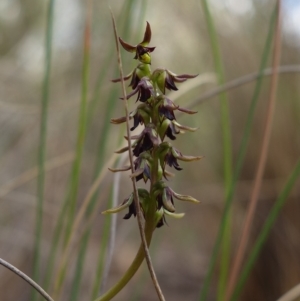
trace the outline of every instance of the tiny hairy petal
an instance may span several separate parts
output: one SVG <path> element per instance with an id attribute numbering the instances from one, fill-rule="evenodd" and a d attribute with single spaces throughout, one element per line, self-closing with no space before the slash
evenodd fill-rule
<path id="1" fill-rule="evenodd" d="M 177 109 L 182 112 L 189 114 L 195 114 L 199 112 L 195 111 L 194 111 L 180 107 L 178 105 Z"/>
<path id="2" fill-rule="evenodd" d="M 195 132 L 197 129 L 198 128 L 194 128 L 182 125 L 177 122 L 178 121 L 172 120 L 172 123 L 178 127 L 178 128 L 182 130 L 186 130 L 191 132 Z"/>
<path id="3" fill-rule="evenodd" d="M 140 135 L 132 135 L 131 138 L 131 140 L 136 140 L 140 138 Z M 126 136 L 123 137 L 128 141 L 128 137 Z"/>
<path id="4" fill-rule="evenodd" d="M 150 43 L 151 39 L 151 28 L 149 23 L 147 21 L 146 24 L 147 22 L 146 29 L 144 35 L 143 41 L 140 43 L 142 46 L 146 46 Z"/>
<path id="5" fill-rule="evenodd" d="M 175 83 L 176 82 L 181 83 L 186 81 L 188 79 L 186 78 L 182 78 L 175 76 L 176 77 L 172 77 Z"/>
<path id="6" fill-rule="evenodd" d="M 129 147 L 127 146 L 124 147 L 116 151 L 115 152 L 115 153 L 120 154 L 125 152 L 129 150 Z"/>
<path id="7" fill-rule="evenodd" d="M 181 155 L 176 157 L 177 159 L 182 161 L 189 162 L 200 160 L 204 157 L 202 156 L 191 156 Z"/>
<path id="8" fill-rule="evenodd" d="M 198 74 L 194 75 L 184 74 L 180 74 L 182 75 L 176 75 L 175 74 L 176 78 L 183 79 L 189 79 L 194 78 L 198 76 Z"/>
<path id="9" fill-rule="evenodd" d="M 200 201 L 196 199 L 191 196 L 187 195 L 182 195 L 177 193 L 173 191 L 172 192 L 174 197 L 179 200 L 184 201 L 186 201 L 196 203 L 200 203 Z"/>
<path id="10" fill-rule="evenodd" d="M 124 81 L 128 80 L 132 75 L 134 73 L 132 72 L 130 73 L 124 77 L 123 78 Z M 111 81 L 115 83 L 122 81 L 121 80 L 121 78 L 117 78 L 119 79 L 112 79 Z"/>
<path id="11" fill-rule="evenodd" d="M 143 168 L 140 168 L 138 169 L 133 173 L 130 175 L 130 178 L 135 178 L 142 174 L 144 170 Z"/>
<path id="12" fill-rule="evenodd" d="M 167 211 L 169 210 L 164 209 L 164 213 L 169 216 L 177 219 L 182 219 L 180 218 L 184 217 L 185 213 L 174 213 Z"/>
<path id="13" fill-rule="evenodd" d="M 112 172 L 120 172 L 127 171 L 131 169 L 131 166 L 123 166 L 125 167 L 117 168 L 107 168 Z"/>
<path id="14" fill-rule="evenodd" d="M 120 124 L 126 122 L 126 116 L 122 116 L 124 117 L 117 118 L 113 118 L 109 121 L 113 124 Z M 133 118 L 129 116 L 129 119 Z"/>
<path id="15" fill-rule="evenodd" d="M 122 46 L 126 51 L 131 52 L 135 52 L 136 50 L 136 46 L 133 46 L 129 44 L 124 41 L 119 37 L 119 40 Z"/>
<path id="16" fill-rule="evenodd" d="M 117 213 L 130 206 L 128 205 L 130 204 L 122 204 L 124 205 L 120 205 L 116 207 L 103 211 L 102 214 L 106 214 Z"/>
<path id="17" fill-rule="evenodd" d="M 133 195 L 131 195 L 128 199 L 123 202 L 122 204 L 110 209 L 103 211 L 102 214 L 118 213 L 118 212 L 122 211 L 122 210 L 127 208 L 132 204 L 133 200 Z"/>
<path id="18" fill-rule="evenodd" d="M 169 177 L 174 177 L 175 175 L 175 174 L 170 172 L 166 170 L 164 170 L 164 174 Z"/>

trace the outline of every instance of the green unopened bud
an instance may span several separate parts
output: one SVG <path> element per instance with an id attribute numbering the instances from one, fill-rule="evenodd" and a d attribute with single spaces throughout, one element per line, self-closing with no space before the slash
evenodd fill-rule
<path id="1" fill-rule="evenodd" d="M 149 65 L 150 64 L 139 64 L 135 70 L 136 76 L 140 79 L 142 79 L 144 77 L 150 77 L 151 75 L 151 69 Z"/>
<path id="2" fill-rule="evenodd" d="M 162 206 L 160 209 L 155 212 L 155 226 L 159 226 L 159 223 L 161 227 L 163 224 L 162 219 L 163 221 L 164 215 L 164 210 Z"/>
<path id="3" fill-rule="evenodd" d="M 146 213 L 148 210 L 149 203 L 150 199 L 149 192 L 145 189 L 139 188 L 138 191 L 139 199 L 141 207 L 144 213 Z"/>
<path id="4" fill-rule="evenodd" d="M 163 69 L 157 69 L 152 73 L 152 77 L 151 78 L 153 81 L 157 86 L 162 93 L 165 94 L 165 86 L 166 76 L 167 74 L 165 70 Z"/>

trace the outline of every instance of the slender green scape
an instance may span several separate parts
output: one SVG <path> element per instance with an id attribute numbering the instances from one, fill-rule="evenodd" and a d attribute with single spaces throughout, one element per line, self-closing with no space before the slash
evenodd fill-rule
<path id="1" fill-rule="evenodd" d="M 150 182 L 149 190 L 142 188 L 137 189 L 141 211 L 145 221 L 144 231 L 148 247 L 155 229 L 163 226 L 166 222 L 166 216 L 177 218 L 183 217 L 184 213 L 175 213 L 175 208 L 173 198 L 183 201 L 198 203 L 200 202 L 191 196 L 178 194 L 167 185 L 166 181 L 171 174 L 165 167 L 173 167 L 177 170 L 181 170 L 178 160 L 187 162 L 200 160 L 202 156 L 188 156 L 184 155 L 165 139 L 175 140 L 177 135 L 186 131 L 193 132 L 197 129 L 178 124 L 174 112 L 177 110 L 189 114 L 193 114 L 197 112 L 181 108 L 165 95 L 166 89 L 177 91 L 176 84 L 198 76 L 185 74 L 177 75 L 166 69 L 157 69 L 152 72 L 150 67 L 151 63 L 151 57 L 150 53 L 154 51 L 155 47 L 149 47 L 151 36 L 151 25 L 147 22 L 143 41 L 134 47 L 119 38 L 119 42 L 126 51 L 135 53 L 135 57 L 139 62 L 138 66 L 128 75 L 123 78 L 113 80 L 113 82 L 132 79 L 129 86 L 134 90 L 126 96 L 127 100 L 136 95 L 139 105 L 129 115 L 129 119 L 133 121 L 133 125 L 129 130 L 134 131 L 139 125 L 145 126 L 140 134 L 131 136 L 132 144 L 132 152 L 135 157 L 133 169 L 130 165 L 117 169 L 109 169 L 113 172 L 118 172 L 134 170 L 130 177 L 138 181 L 142 180 L 146 183 Z M 141 245 L 135 258 L 125 274 L 118 283 L 95 301 L 111 300 L 130 280 L 139 268 L 145 257 L 143 245 Z M 119 206 L 106 210 L 102 214 L 116 213 L 128 208 L 128 212 L 123 219 L 127 219 L 138 214 L 134 199 L 136 199 L 133 192 Z M 110 120 L 114 124 L 120 124 L 126 122 L 126 116 Z M 115 152 L 120 154 L 129 150 L 129 145 Z"/>

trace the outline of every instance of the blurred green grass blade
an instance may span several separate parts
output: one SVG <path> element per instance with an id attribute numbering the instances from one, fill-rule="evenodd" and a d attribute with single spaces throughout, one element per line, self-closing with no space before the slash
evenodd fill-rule
<path id="1" fill-rule="evenodd" d="M 88 83 L 89 79 L 90 59 L 90 36 L 91 32 L 90 25 L 91 20 L 90 15 L 92 14 L 87 14 L 86 21 L 84 36 L 84 49 L 83 58 L 82 77 L 81 81 L 82 85 L 80 107 L 78 125 L 75 159 L 73 163 L 70 181 L 70 187 L 68 195 L 65 199 L 63 207 L 65 207 L 66 202 L 66 213 L 63 218 L 66 224 L 64 235 L 63 244 L 63 248 L 65 248 L 71 234 L 71 230 L 74 220 L 76 207 L 80 173 L 81 164 L 85 139 L 87 124 L 86 126 L 87 116 L 87 105 Z M 61 267 L 62 269 L 60 274 L 56 280 L 55 290 L 55 294 L 58 294 L 64 281 L 65 277 L 66 267 Z"/>
<path id="2" fill-rule="evenodd" d="M 226 93 L 220 93 L 221 111 L 221 121 L 223 145 L 223 166 L 225 189 L 225 199 L 227 198 L 229 187 L 232 181 L 232 148 L 231 144 L 230 119 L 228 101 Z M 221 85 L 225 83 L 222 60 L 216 31 L 212 15 L 206 0 L 201 1 L 205 16 L 209 34 L 215 67 L 217 74 L 218 84 Z M 230 257 L 230 231 L 231 220 L 230 215 L 227 215 L 223 227 L 225 228 L 222 240 L 222 250 L 219 282 L 218 295 L 218 300 L 222 300 L 225 291 L 227 279 Z"/>
<path id="3" fill-rule="evenodd" d="M 70 193 L 67 201 L 68 203 L 68 210 L 66 218 L 66 229 L 64 241 L 66 243 L 70 235 L 71 228 L 74 220 L 79 182 L 81 163 L 83 151 L 85 136 L 86 132 L 87 108 L 87 100 L 88 86 L 90 63 L 90 40 L 89 42 L 90 29 L 87 24 L 85 34 L 83 62 L 82 77 L 81 82 L 82 80 L 81 98 L 79 114 L 78 127 L 76 149 L 75 159 L 73 164 L 71 176 Z"/>
<path id="4" fill-rule="evenodd" d="M 70 297 L 70 301 L 73 301 L 78 299 L 78 295 L 80 290 L 81 278 L 84 263 L 84 259 L 83 261 L 82 258 L 86 251 L 88 245 L 89 237 L 89 232 L 84 234 L 83 237 L 80 243 L 80 247 L 78 255 L 78 259 L 76 263 L 76 265 L 72 286 Z"/>
<path id="5" fill-rule="evenodd" d="M 42 95 L 41 117 L 40 124 L 40 142 L 38 156 L 38 166 L 39 170 L 37 187 L 38 193 L 38 199 L 36 216 L 35 237 L 34 255 L 33 270 L 33 279 L 38 282 L 40 282 L 40 256 L 41 240 L 43 220 L 44 187 L 45 185 L 45 165 L 46 149 L 47 127 L 48 104 L 49 102 L 50 78 L 51 67 L 52 45 L 53 27 L 54 5 L 54 0 L 49 0 L 47 11 L 46 39 L 45 44 L 45 69 L 43 82 Z M 33 294 L 31 298 L 34 301 L 37 299 L 38 294 L 36 290 L 33 290 Z"/>
<path id="6" fill-rule="evenodd" d="M 104 225 L 102 233 L 102 237 L 101 244 L 99 244 L 98 258 L 96 272 L 95 279 L 93 285 L 91 300 L 92 300 L 96 299 L 99 293 L 101 285 L 101 280 L 104 270 L 105 264 L 106 252 L 109 240 L 110 229 L 112 216 L 110 215 L 109 215 L 105 217 Z M 112 203 L 112 194 L 111 192 L 108 204 L 108 208 L 110 208 Z"/>
<path id="7" fill-rule="evenodd" d="M 229 189 L 223 213 L 221 220 L 219 229 L 214 247 L 212 253 L 208 269 L 203 285 L 200 295 L 200 301 L 206 300 L 215 265 L 217 260 L 218 255 L 225 229 L 224 225 L 225 225 L 230 209 L 233 199 L 234 190 L 242 167 L 244 160 L 252 126 L 255 109 L 258 99 L 259 94 L 262 86 L 263 76 L 263 70 L 265 69 L 268 59 L 271 47 L 273 37 L 275 20 L 276 11 L 276 7 L 275 5 L 269 24 L 269 29 L 267 38 L 263 53 L 260 67 L 259 71 L 261 75 L 258 77 L 248 114 L 244 131 L 242 138 L 241 144 L 238 155 L 236 167 L 234 171 L 232 182 Z"/>
<path id="8" fill-rule="evenodd" d="M 97 103 L 100 97 L 101 91 L 102 86 L 104 79 L 107 80 L 107 71 L 111 65 L 113 60 L 114 55 L 113 53 L 114 45 L 111 43 L 112 44 L 109 50 L 109 54 L 104 61 L 105 61 L 98 75 L 97 81 L 96 82 L 96 86 L 88 108 L 87 119 L 88 124 L 87 127 L 89 128 L 91 124 L 94 115 L 96 111 L 96 109 Z"/>
<path id="9" fill-rule="evenodd" d="M 105 113 L 105 118 L 106 122 L 104 125 L 103 129 L 100 134 L 99 139 L 97 160 L 95 164 L 94 179 L 98 176 L 103 166 L 105 151 L 106 142 L 109 137 L 108 135 L 109 131 L 109 122 L 117 98 L 116 95 L 116 90 L 112 90 L 114 92 L 108 102 L 108 111 L 106 115 Z M 83 263 L 84 262 L 87 248 L 86 249 L 90 235 L 90 228 L 84 234 L 84 243 L 81 244 L 80 247 L 77 259 L 77 265 L 76 273 L 74 277 L 73 285 L 78 285 L 79 287 L 82 275 L 82 271 Z M 88 219 L 93 212 L 96 204 L 98 195 L 98 190 L 93 196 L 88 206 L 86 213 L 86 219 Z M 103 244 L 107 245 L 107 241 L 103 241 L 109 237 L 103 236 L 103 238 L 101 241 L 100 248 Z M 71 300 L 74 301 L 78 299 L 78 295 L 74 293 Z"/>
<path id="10" fill-rule="evenodd" d="M 58 217 L 57 222 L 55 226 L 53 237 L 51 243 L 51 248 L 47 264 L 46 271 L 47 271 L 46 276 L 43 287 L 46 291 L 49 290 L 54 268 L 56 256 L 58 249 L 59 241 L 61 237 L 61 230 L 63 227 L 64 216 L 65 216 L 67 210 L 67 206 L 68 206 L 67 202 L 64 202 Z"/>
<path id="11" fill-rule="evenodd" d="M 246 262 L 236 285 L 231 301 L 235 301 L 239 299 L 238 298 L 252 269 L 255 262 L 269 234 L 271 229 L 287 199 L 288 196 L 300 174 L 300 159 L 299 159 L 285 186 L 283 190 L 276 201 L 271 210 L 258 237 Z"/>

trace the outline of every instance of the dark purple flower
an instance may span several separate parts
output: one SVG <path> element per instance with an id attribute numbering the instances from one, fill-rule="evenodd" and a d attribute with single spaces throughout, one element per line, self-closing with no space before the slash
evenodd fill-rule
<path id="1" fill-rule="evenodd" d="M 152 47 L 146 46 L 150 43 L 151 39 L 151 28 L 149 23 L 147 21 L 146 31 L 145 29 L 144 37 L 142 42 L 135 46 L 129 44 L 124 41 L 120 38 L 119 39 L 120 42 L 122 46 L 126 51 L 131 52 L 135 52 L 135 56 L 134 59 L 137 59 L 144 64 L 151 64 L 151 58 L 150 53 L 154 51 L 155 47 Z"/>
<path id="2" fill-rule="evenodd" d="M 175 134 L 176 135 L 180 133 L 180 131 L 176 129 L 174 125 L 171 120 L 167 119 L 165 119 L 161 124 L 160 128 L 159 129 L 159 133 L 162 140 L 164 140 L 165 136 L 166 136 L 172 140 L 175 140 L 176 138 Z"/>
<path id="3" fill-rule="evenodd" d="M 123 78 L 124 81 L 126 81 L 130 79 L 131 77 L 131 81 L 129 85 L 133 89 L 135 89 L 137 86 L 140 80 L 144 77 L 150 77 L 151 73 L 151 71 L 149 65 L 145 64 L 139 64 L 132 72 L 124 77 Z M 114 79 L 111 81 L 115 83 L 121 81 L 121 78 L 116 78 L 118 79 Z"/>
<path id="4" fill-rule="evenodd" d="M 164 175 L 166 178 L 165 169 L 166 165 L 173 167 L 177 170 L 182 170 L 177 160 L 189 162 L 194 161 L 200 160 L 203 156 L 187 156 L 182 154 L 179 150 L 175 148 L 168 142 L 164 142 L 159 145 L 159 152 L 160 164 L 162 167 Z"/>
<path id="5" fill-rule="evenodd" d="M 145 183 L 151 178 L 151 165 L 150 163 L 152 159 L 149 153 L 147 152 L 142 152 L 139 156 L 134 162 L 134 168 L 135 172 L 130 176 L 136 178 L 136 181 L 143 179 Z"/>
<path id="6" fill-rule="evenodd" d="M 133 139 L 137 139 L 137 140 L 134 144 L 133 154 L 137 157 L 143 152 L 152 149 L 154 145 L 158 146 L 160 142 L 160 140 L 153 124 L 149 123 L 140 135 L 132 137 Z"/>
<path id="7" fill-rule="evenodd" d="M 136 216 L 136 212 L 135 203 L 133 202 L 129 205 L 128 209 L 129 207 L 129 210 L 127 214 L 122 218 L 124 219 L 129 219 L 132 215 Z"/>
<path id="8" fill-rule="evenodd" d="M 188 114 L 193 114 L 197 113 L 196 111 L 192 111 L 187 109 L 181 108 L 182 107 L 176 105 L 173 101 L 165 96 L 161 96 L 161 98 L 159 108 L 159 113 L 169 120 L 176 120 L 174 113 L 175 110 L 178 110 L 184 112 Z"/>
<path id="9" fill-rule="evenodd" d="M 150 97 L 154 96 L 154 90 L 152 85 L 148 77 L 143 77 L 138 83 L 134 90 L 130 93 L 127 95 L 127 99 L 128 99 L 137 93 L 138 93 L 138 96 L 136 101 L 146 102 Z"/>
<path id="10" fill-rule="evenodd" d="M 178 75 L 166 69 L 157 69 L 153 72 L 152 77 L 153 81 L 156 82 L 158 87 L 163 94 L 165 94 L 165 89 L 167 89 L 177 91 L 178 89 L 175 83 L 180 83 L 185 81 L 188 79 L 194 78 L 199 75 L 190 75 L 186 74 Z"/>

